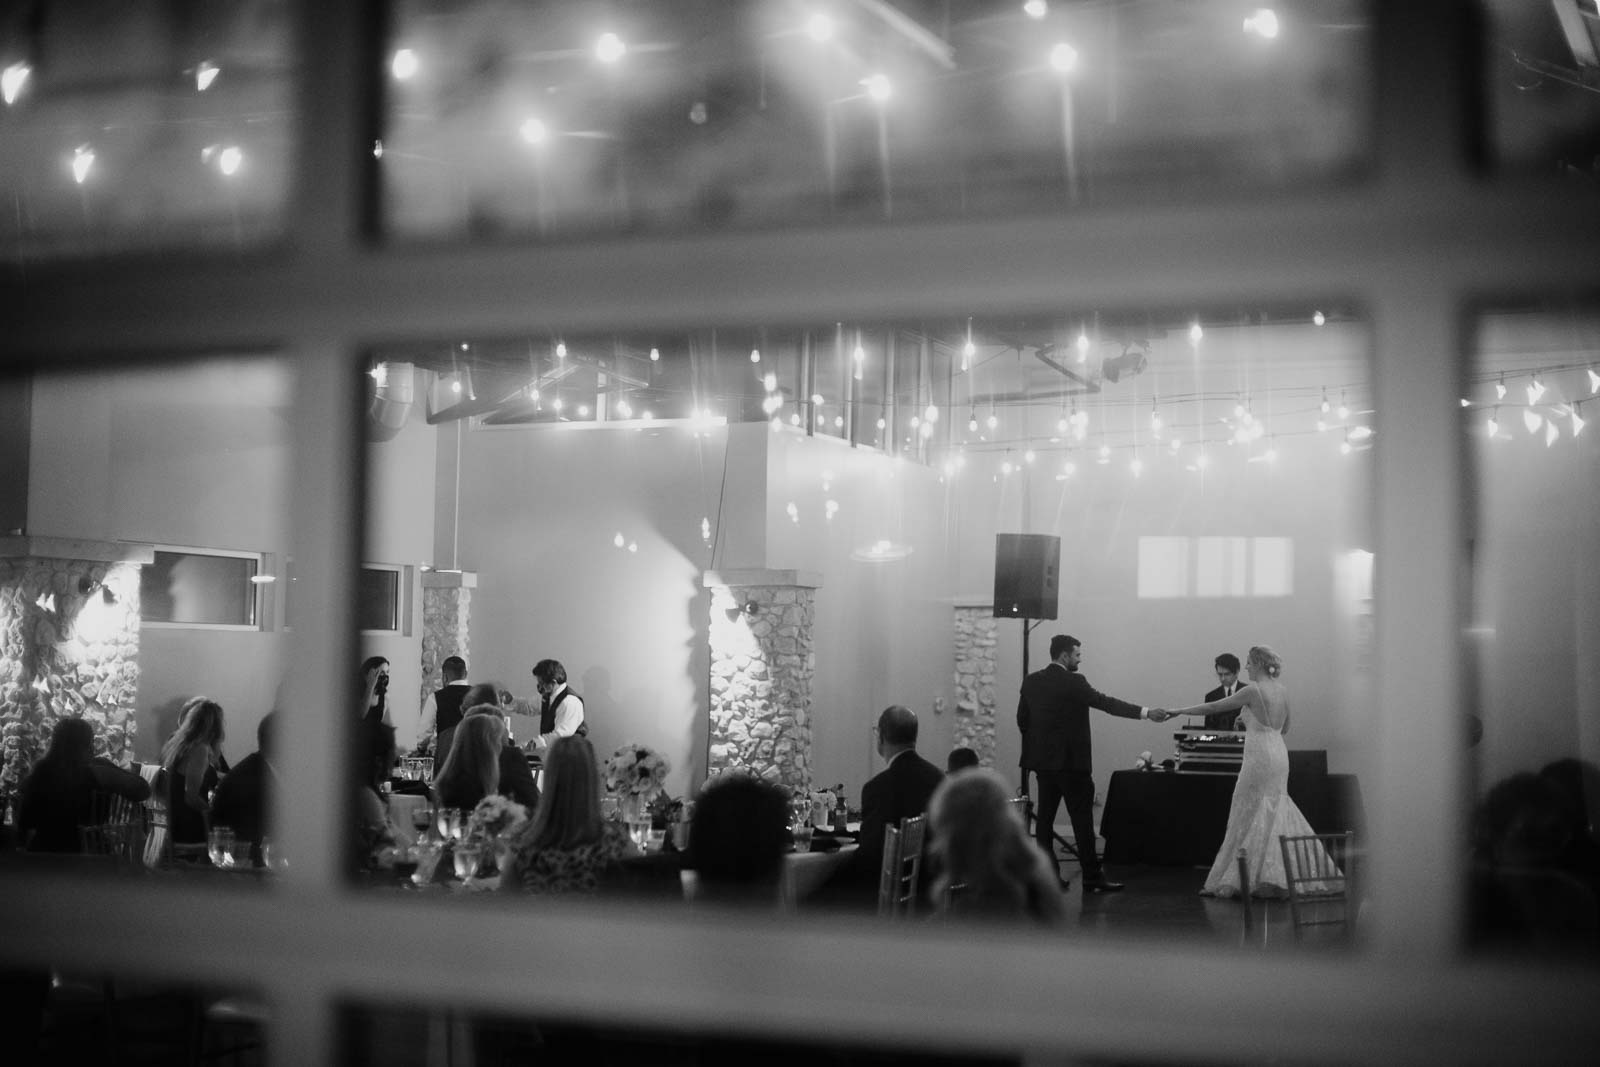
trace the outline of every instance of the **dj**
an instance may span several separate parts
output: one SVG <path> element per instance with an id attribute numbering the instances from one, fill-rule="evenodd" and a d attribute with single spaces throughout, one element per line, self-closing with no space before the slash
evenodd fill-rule
<path id="1" fill-rule="evenodd" d="M 1239 681 L 1240 660 L 1231 653 L 1222 653 L 1215 658 L 1214 665 L 1217 678 L 1221 684 L 1207 693 L 1203 702 L 1207 703 L 1230 696 L 1240 689 L 1247 687 L 1248 683 Z M 1242 729 L 1238 724 L 1239 710 L 1204 716 L 1203 728 L 1209 731 L 1236 731 Z"/>

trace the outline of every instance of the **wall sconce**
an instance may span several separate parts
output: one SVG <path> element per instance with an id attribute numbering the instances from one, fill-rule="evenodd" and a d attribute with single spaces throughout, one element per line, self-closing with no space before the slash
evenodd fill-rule
<path id="1" fill-rule="evenodd" d="M 752 617 L 759 613 L 760 608 L 758 603 L 753 600 L 748 600 L 740 604 L 734 604 L 723 608 L 730 623 L 743 615 Z"/>
<path id="2" fill-rule="evenodd" d="M 87 598 L 99 591 L 105 604 L 110 605 L 117 603 L 118 598 L 114 590 L 100 581 L 86 575 L 80 578 L 78 582 L 78 587 L 80 594 Z"/>
<path id="3" fill-rule="evenodd" d="M 758 614 L 760 609 L 758 604 L 753 600 L 747 600 L 742 606 L 742 610 L 745 615 L 753 617 Z"/>

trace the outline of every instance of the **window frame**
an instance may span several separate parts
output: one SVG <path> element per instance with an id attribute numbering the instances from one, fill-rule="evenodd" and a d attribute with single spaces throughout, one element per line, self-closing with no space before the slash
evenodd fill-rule
<path id="1" fill-rule="evenodd" d="M 270 632 L 276 625 L 276 599 L 270 591 L 278 576 L 269 571 L 271 553 L 249 551 L 153 544 L 151 548 L 154 552 L 235 559 L 250 559 L 256 562 L 256 573 L 249 581 L 251 588 L 251 612 L 255 622 L 244 624 L 234 624 L 199 622 L 156 621 L 143 618 L 143 601 L 141 597 L 141 628 L 181 630 L 208 630 L 246 632 Z M 253 578 L 271 575 L 274 580 L 270 582 L 257 582 Z"/>
<path id="2" fill-rule="evenodd" d="M 1470 7 L 1441 0 L 1375 5 L 1375 174 L 1359 185 L 1303 197 L 1089 209 L 1060 217 L 522 247 L 378 247 L 368 117 L 380 113 L 383 4 L 298 2 L 297 177 L 283 246 L 231 257 L 181 256 L 30 268 L 0 280 L 9 320 L 6 364 L 72 363 L 273 342 L 295 358 L 297 439 L 291 518 L 306 622 L 292 634 L 283 745 L 301 756 L 285 768 L 279 822 L 293 865 L 271 891 L 118 883 L 25 871 L 0 886 L 11 927 L 0 960 L 180 976 L 257 988 L 273 1003 L 272 1063 L 336 1063 L 338 1005 L 352 1000 L 530 1010 L 531 974 L 559 974 L 538 984 L 538 1010 L 578 1019 L 813 1039 L 823 1018 L 831 1038 L 1068 1057 L 1247 1059 L 1272 1049 L 1345 1062 L 1579 1061 L 1592 1052 L 1595 973 L 1461 962 L 1459 875 L 1469 773 L 1452 737 L 1466 680 L 1461 641 L 1469 463 L 1457 409 L 1472 310 L 1482 301 L 1525 293 L 1600 293 L 1600 269 L 1591 192 L 1508 175 L 1485 181 L 1468 165 L 1475 129 L 1463 116 L 1477 70 Z M 1372 325 L 1377 423 L 1373 492 L 1376 726 L 1369 883 L 1381 901 L 1364 951 L 1351 957 L 1230 954 L 1218 948 L 1091 939 L 1064 945 L 1001 930 L 979 941 L 933 928 L 806 922 L 570 904 L 531 909 L 355 894 L 342 880 L 341 837 L 325 813 L 339 809 L 345 722 L 331 713 L 357 659 L 350 563 L 360 556 L 361 354 L 391 337 L 504 334 L 556 316 L 568 330 L 961 313 L 1051 307 L 1066 290 L 1083 306 L 1349 295 Z M 1275 1026 L 1237 1008 L 1243 989 L 1273 989 Z M 194 929 L 227 930 L 228 953 L 192 936 Z"/>

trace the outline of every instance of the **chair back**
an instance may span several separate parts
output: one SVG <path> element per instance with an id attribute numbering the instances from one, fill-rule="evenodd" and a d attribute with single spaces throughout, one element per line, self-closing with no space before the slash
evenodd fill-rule
<path id="1" fill-rule="evenodd" d="M 880 879 L 878 913 L 891 918 L 908 917 L 915 913 L 925 831 L 926 816 L 920 815 L 902 819 L 898 827 L 886 826 Z"/>
<path id="2" fill-rule="evenodd" d="M 141 861 L 144 841 L 141 824 L 134 822 L 120 822 L 79 826 L 80 851 L 86 855 L 107 857 L 119 864 L 132 864 Z"/>
<path id="3" fill-rule="evenodd" d="M 1302 940 L 1306 929 L 1319 926 L 1338 926 L 1346 940 L 1353 936 L 1354 866 L 1353 833 L 1280 836 L 1292 927 L 1297 941 Z"/>

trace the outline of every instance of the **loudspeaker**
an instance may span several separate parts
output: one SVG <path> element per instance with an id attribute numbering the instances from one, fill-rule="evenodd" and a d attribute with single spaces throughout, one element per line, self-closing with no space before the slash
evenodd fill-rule
<path id="1" fill-rule="evenodd" d="M 995 617 L 1045 619 L 1057 619 L 1060 538 L 1052 535 L 1022 534 L 997 534 L 993 613 Z"/>

